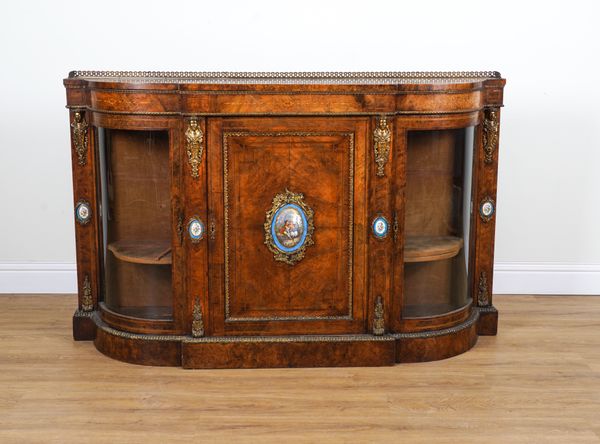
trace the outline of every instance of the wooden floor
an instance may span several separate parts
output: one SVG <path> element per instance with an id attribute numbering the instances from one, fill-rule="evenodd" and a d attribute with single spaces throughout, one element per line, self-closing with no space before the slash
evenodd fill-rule
<path id="1" fill-rule="evenodd" d="M 70 323 L 75 306 L 75 296 L 5 296 L 0 296 L 0 443 L 181 443 L 192 444 L 219 442 L 285 443 L 299 442 L 452 443 L 600 443 L 600 297 L 575 297 L 497 296 L 494 302 L 500 312 L 499 337 L 483 337 L 470 352 L 444 361 L 379 368 L 286 369 L 193 371 L 176 368 L 152 368 L 121 363 L 102 356 L 90 342 L 72 342 Z"/>

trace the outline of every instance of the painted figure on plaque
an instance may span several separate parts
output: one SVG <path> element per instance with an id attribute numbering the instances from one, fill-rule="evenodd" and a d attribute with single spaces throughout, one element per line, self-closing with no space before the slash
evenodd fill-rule
<path id="1" fill-rule="evenodd" d="M 306 247 L 314 244 L 312 236 L 314 230 L 313 217 L 313 210 L 305 203 L 303 194 L 290 191 L 286 189 L 284 193 L 279 193 L 273 198 L 272 207 L 266 214 L 266 220 L 264 224 L 265 236 L 265 244 L 273 254 L 276 261 L 284 262 L 289 265 L 293 265 L 304 258 Z"/>
<path id="2" fill-rule="evenodd" d="M 302 240 L 302 236 L 304 229 L 302 217 L 297 209 L 291 206 L 282 208 L 276 219 L 276 231 L 279 242 L 286 248 L 294 248 Z"/>

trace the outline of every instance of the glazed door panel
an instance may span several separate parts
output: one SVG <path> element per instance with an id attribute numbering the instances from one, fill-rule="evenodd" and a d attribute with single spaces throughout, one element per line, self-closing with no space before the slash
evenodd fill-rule
<path id="1" fill-rule="evenodd" d="M 209 160 L 209 210 L 217 228 L 210 253 L 209 291 L 213 316 L 212 325 L 216 334 L 302 334 L 364 332 L 365 258 L 364 240 L 358 241 L 365 226 L 365 153 L 366 121 L 362 119 L 309 119 L 295 118 L 263 119 L 209 119 L 208 143 Z"/>
<path id="2" fill-rule="evenodd" d="M 405 202 L 402 215 L 403 239 L 401 282 L 398 282 L 397 293 L 401 295 L 399 316 L 400 322 L 395 324 L 399 331 L 411 332 L 449 326 L 465 320 L 469 315 L 472 302 L 470 287 L 471 275 L 470 262 L 473 207 L 471 194 L 474 153 L 474 127 L 438 129 L 409 129 L 402 143 L 405 144 L 403 189 Z"/>
<path id="3" fill-rule="evenodd" d="M 101 251 L 99 303 L 104 321 L 115 327 L 126 325 L 131 331 L 160 333 L 182 331 L 182 311 L 180 307 L 182 270 L 181 259 L 182 249 L 174 227 L 179 205 L 180 174 L 173 159 L 178 156 L 177 120 L 149 122 L 132 119 L 116 127 L 105 121 L 102 126 L 95 126 L 96 157 L 98 178 L 97 189 L 97 210 L 101 230 L 97 240 Z"/>

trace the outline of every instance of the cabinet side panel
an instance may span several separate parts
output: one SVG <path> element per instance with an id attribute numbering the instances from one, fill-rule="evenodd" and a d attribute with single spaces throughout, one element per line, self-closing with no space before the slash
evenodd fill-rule
<path id="1" fill-rule="evenodd" d="M 191 335 L 195 309 L 196 324 L 195 335 L 199 336 L 212 333 L 213 329 L 209 316 L 208 259 L 209 244 L 215 244 L 217 230 L 213 215 L 208 213 L 207 193 L 208 171 L 208 137 L 205 118 L 191 117 L 183 120 L 180 135 L 181 144 L 180 157 L 182 165 L 181 172 L 185 190 L 185 204 L 178 209 L 178 230 L 181 230 L 179 242 L 185 246 L 186 289 L 184 293 L 186 311 L 184 331 Z M 196 220 L 203 226 L 204 232 L 197 240 L 191 238 L 189 233 L 190 223 Z"/>
<path id="2" fill-rule="evenodd" d="M 91 129 L 88 113 L 82 109 L 71 109 L 69 114 L 70 118 L 74 208 L 75 212 L 75 223 L 78 293 L 78 308 L 83 311 L 92 311 L 97 308 L 98 298 L 98 235 L 99 217 L 97 210 L 95 138 L 95 133 Z"/>
<path id="3" fill-rule="evenodd" d="M 370 134 L 367 153 L 368 165 L 368 184 L 369 202 L 367 234 L 368 254 L 368 266 L 367 331 L 380 335 L 389 330 L 390 320 L 393 304 L 390 294 L 393 280 L 392 257 L 396 244 L 400 242 L 396 203 L 393 194 L 393 184 L 396 168 L 397 146 L 395 128 L 395 120 L 393 116 L 378 116 L 370 119 Z"/>
<path id="4" fill-rule="evenodd" d="M 479 307 L 492 307 L 493 272 L 496 208 L 497 174 L 500 119 L 500 108 L 492 107 L 481 111 L 481 124 L 478 130 L 476 148 L 476 161 L 475 165 L 476 177 L 473 193 L 473 209 L 474 221 L 473 228 L 475 236 L 474 255 L 475 260 L 472 287 L 473 299 Z M 495 328 L 488 328 L 487 331 L 495 331 Z"/>

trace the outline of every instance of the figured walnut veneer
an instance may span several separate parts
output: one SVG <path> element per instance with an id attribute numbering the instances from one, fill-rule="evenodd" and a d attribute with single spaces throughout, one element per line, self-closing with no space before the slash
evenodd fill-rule
<path id="1" fill-rule="evenodd" d="M 85 202 L 91 211 L 91 219 L 76 224 L 79 306 L 72 320 L 76 340 L 92 340 L 103 354 L 131 363 L 205 368 L 315 366 L 368 366 L 441 359 L 466 351 L 476 343 L 478 335 L 497 334 L 497 312 L 491 299 L 496 185 L 500 118 L 505 80 L 496 72 L 232 73 L 72 71 L 64 81 L 70 117 L 74 202 Z M 280 202 L 290 198 L 307 217 L 307 242 L 292 253 L 280 252 L 269 229 Z M 457 205 L 470 205 L 461 201 L 463 156 L 455 147 L 464 146 L 465 128 L 474 127 L 471 192 L 472 212 L 457 216 Z M 494 214 L 480 218 L 478 204 L 493 201 Z M 462 217 L 469 217 L 470 232 L 463 238 L 460 231 Z M 387 222 L 378 236 L 373 234 L 375 220 Z M 442 297 L 445 290 L 459 296 Z"/>

